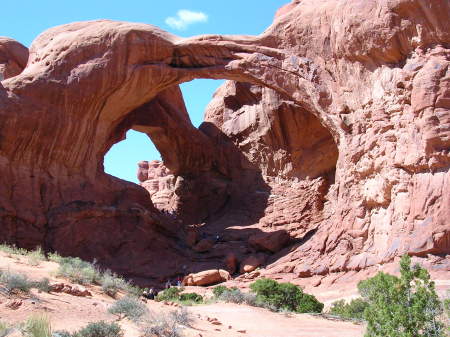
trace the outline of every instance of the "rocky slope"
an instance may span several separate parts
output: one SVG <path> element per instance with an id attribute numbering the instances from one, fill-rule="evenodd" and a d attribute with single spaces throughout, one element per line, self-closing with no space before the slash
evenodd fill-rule
<path id="1" fill-rule="evenodd" d="M 426 258 L 432 268 L 449 272 L 450 234 L 450 4 L 445 0 L 424 3 L 418 0 L 364 1 L 296 0 L 279 11 L 273 25 L 259 36 L 204 36 L 182 39 L 149 25 L 107 21 L 80 22 L 53 28 L 40 35 L 32 44 L 27 65 L 20 74 L 8 70 L 0 88 L 0 202 L 1 240 L 30 248 L 37 245 L 66 254 L 93 258 L 137 279 L 158 282 L 167 277 L 201 270 L 261 264 L 267 276 L 287 275 L 291 280 L 373 269 L 406 253 Z M 146 133 L 160 150 L 165 168 L 159 163 L 141 163 L 138 177 L 153 196 L 153 204 L 146 190 L 103 173 L 103 156 L 130 128 Z M 229 80 L 219 89 L 205 114 L 205 121 L 198 130 L 191 125 L 177 84 L 197 78 L 220 78 Z M 2 69 L 17 69 L 24 51 L 4 38 L 0 42 Z"/>

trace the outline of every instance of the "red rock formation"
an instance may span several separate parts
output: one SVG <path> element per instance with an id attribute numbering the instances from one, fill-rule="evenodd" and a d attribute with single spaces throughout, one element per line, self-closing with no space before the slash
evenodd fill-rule
<path id="1" fill-rule="evenodd" d="M 47 30 L 32 43 L 28 62 L 22 74 L 24 49 L 13 42 L 0 42 L 0 63 L 10 76 L 0 84 L 0 239 L 29 248 L 36 245 L 65 254 L 93 258 L 139 280 L 157 282 L 175 274 L 222 268 L 231 250 L 240 262 L 255 252 L 247 240 L 255 235 L 285 231 L 292 240 L 284 240 L 269 259 L 267 267 L 250 276 L 283 274 L 295 278 L 366 269 L 405 253 L 438 259 L 432 256 L 450 254 L 450 73 L 450 5 L 448 1 L 390 0 L 305 1 L 295 2 L 280 12 L 272 26 L 259 36 L 204 36 L 182 39 L 148 25 L 108 21 L 74 23 Z M 103 155 L 131 129 L 147 133 L 160 151 L 167 173 L 160 164 L 143 164 L 138 176 L 153 194 L 154 205 L 145 189 L 104 174 Z M 178 84 L 196 78 L 220 78 L 230 80 L 217 93 L 205 116 L 205 122 L 198 130 L 190 123 Z M 199 230 L 209 238 L 220 236 L 209 252 L 196 253 L 186 245 L 186 226 L 204 222 Z M 169 208 L 177 217 L 157 211 Z M 449 264 L 439 262 L 439 268 L 449 270 Z"/>

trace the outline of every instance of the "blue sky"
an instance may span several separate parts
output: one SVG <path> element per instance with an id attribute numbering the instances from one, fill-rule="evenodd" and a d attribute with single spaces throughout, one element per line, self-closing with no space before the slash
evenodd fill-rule
<path id="1" fill-rule="evenodd" d="M 109 19 L 152 24 L 177 35 L 185 37 L 202 34 L 233 34 L 258 35 L 270 25 L 277 9 L 290 0 L 171 0 L 162 1 L 150 0 L 107 1 L 102 0 L 24 0 L 19 3 L 12 1 L 1 1 L 0 36 L 9 36 L 29 46 L 36 36 L 50 27 L 71 22 L 98 19 Z M 105 172 L 123 179 L 136 182 L 136 163 L 141 160 L 161 159 L 159 153 L 146 135 L 129 130 L 126 140 L 115 145 L 104 158 Z M 211 99 L 212 95 L 222 81 L 208 80 L 196 80 L 180 85 L 193 125 L 198 126 L 202 122 L 204 109 Z"/>

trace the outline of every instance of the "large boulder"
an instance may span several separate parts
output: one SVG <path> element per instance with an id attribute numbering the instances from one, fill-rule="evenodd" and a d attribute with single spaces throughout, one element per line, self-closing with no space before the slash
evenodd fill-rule
<path id="1" fill-rule="evenodd" d="M 227 281 L 231 279 L 229 272 L 221 269 L 217 269 L 215 270 L 208 270 L 197 273 L 191 274 L 185 276 L 182 283 L 186 286 L 202 286 L 211 285 Z"/>
<path id="2" fill-rule="evenodd" d="M 268 251 L 275 253 L 287 246 L 290 241 L 290 237 L 288 233 L 282 229 L 278 231 L 265 233 L 256 234 L 251 236 L 248 241 L 251 246 L 259 250 Z"/>

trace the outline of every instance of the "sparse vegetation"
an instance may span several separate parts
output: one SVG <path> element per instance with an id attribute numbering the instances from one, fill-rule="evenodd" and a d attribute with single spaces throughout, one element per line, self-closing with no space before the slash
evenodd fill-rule
<path id="1" fill-rule="evenodd" d="M 23 327 L 23 334 L 28 337 L 52 337 L 51 325 L 48 317 L 44 315 L 40 314 L 36 314 L 27 319 Z"/>
<path id="2" fill-rule="evenodd" d="M 353 299 L 347 304 L 344 300 L 340 300 L 333 303 L 329 313 L 336 316 L 346 319 L 350 319 L 363 320 L 364 318 L 364 310 L 368 307 L 369 303 L 361 298 Z"/>
<path id="3" fill-rule="evenodd" d="M 303 313 L 319 313 L 323 310 L 324 304 L 320 302 L 312 295 L 303 293 L 302 289 L 295 285 L 290 283 L 279 283 L 274 280 L 268 279 L 260 279 L 250 285 L 251 290 L 256 293 L 257 301 L 273 307 L 277 310 L 283 309 Z"/>
<path id="4" fill-rule="evenodd" d="M 75 283 L 83 284 L 99 284 L 101 278 L 101 274 L 95 264 L 84 261 L 79 258 L 75 257 L 61 257 L 57 258 L 59 265 L 57 272 L 57 276 L 64 277 Z"/>
<path id="5" fill-rule="evenodd" d="M 26 275 L 18 274 L 7 271 L 7 272 L 2 273 L 0 277 L 0 282 L 4 284 L 6 289 L 8 293 L 21 292 L 28 293 L 33 286 L 33 284 L 28 278 Z"/>
<path id="6" fill-rule="evenodd" d="M 0 321 L 0 337 L 6 337 L 12 330 L 12 329 L 9 324 L 8 324 L 4 322 Z"/>
<path id="7" fill-rule="evenodd" d="M 156 313 L 151 313 L 148 320 L 144 323 L 142 330 L 142 337 L 182 337 L 182 331 L 180 326 L 190 326 L 192 319 L 188 311 L 184 308 L 168 314 L 162 313 L 154 314 Z"/>
<path id="8" fill-rule="evenodd" d="M 121 319 L 126 317 L 134 321 L 139 321 L 143 315 L 147 313 L 148 311 L 145 305 L 137 298 L 130 296 L 126 296 L 116 301 L 108 310 L 109 313 L 116 315 Z"/>
<path id="9" fill-rule="evenodd" d="M 122 278 L 108 270 L 101 276 L 100 282 L 103 292 L 110 296 L 114 298 L 119 290 L 128 291 L 130 288 L 130 284 Z"/>
<path id="10" fill-rule="evenodd" d="M 45 261 L 46 259 L 41 247 L 38 247 L 36 250 L 28 251 L 26 255 L 28 260 L 28 264 L 32 266 L 37 266 L 39 265 L 41 261 Z"/>
<path id="11" fill-rule="evenodd" d="M 36 281 L 32 283 L 32 287 L 37 289 L 43 292 L 47 292 L 46 293 L 50 292 L 51 287 L 50 286 L 50 281 L 48 278 L 44 278 L 39 281 Z"/>
<path id="12" fill-rule="evenodd" d="M 418 265 L 411 267 L 411 258 L 405 254 L 400 261 L 400 277 L 398 277 L 380 272 L 375 276 L 358 284 L 359 292 L 369 304 L 363 313 L 368 325 L 365 337 L 379 337 L 383 336 L 398 337 L 444 337 L 444 324 L 438 320 L 443 311 L 442 305 L 439 300 L 429 274 L 426 270 Z"/>
<path id="13" fill-rule="evenodd" d="M 213 295 L 217 298 L 219 298 L 223 293 L 224 292 L 230 289 L 225 286 L 221 285 L 214 287 L 213 290 Z"/>
<path id="14" fill-rule="evenodd" d="M 120 326 L 116 322 L 110 323 L 102 321 L 90 323 L 85 327 L 81 329 L 77 332 L 73 333 L 71 337 L 123 337 L 123 332 Z"/>

